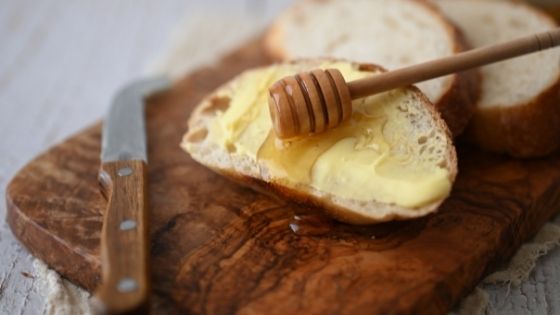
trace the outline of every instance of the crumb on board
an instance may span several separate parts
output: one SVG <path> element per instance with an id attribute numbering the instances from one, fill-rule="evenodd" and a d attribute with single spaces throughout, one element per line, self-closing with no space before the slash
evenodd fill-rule
<path id="1" fill-rule="evenodd" d="M 27 278 L 34 278 L 32 279 L 36 278 L 30 273 L 23 271 L 22 270 L 21 275 Z"/>

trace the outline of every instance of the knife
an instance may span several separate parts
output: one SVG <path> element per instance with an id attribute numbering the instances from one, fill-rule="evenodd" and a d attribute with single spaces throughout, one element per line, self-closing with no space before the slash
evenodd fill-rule
<path id="1" fill-rule="evenodd" d="M 99 175 L 101 190 L 108 202 L 104 217 L 101 238 L 101 248 L 102 280 L 92 301 L 95 311 L 104 314 L 128 314 L 149 313 L 150 284 L 149 275 L 149 263 L 147 177 L 147 149 L 144 110 L 144 99 L 151 94 L 168 88 L 170 84 L 168 78 L 158 77 L 133 82 L 118 92 L 114 99 L 104 123 L 102 137 L 101 164 Z"/>

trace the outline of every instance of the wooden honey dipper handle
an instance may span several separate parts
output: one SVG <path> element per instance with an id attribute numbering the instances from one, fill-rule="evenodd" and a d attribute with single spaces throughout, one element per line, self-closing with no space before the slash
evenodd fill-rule
<path id="1" fill-rule="evenodd" d="M 351 100 L 360 98 L 419 82 L 508 59 L 554 47 L 560 45 L 560 28 L 549 31 L 524 37 L 503 43 L 482 47 L 451 56 L 422 63 L 350 82 L 346 82 L 339 71 L 335 69 L 317 70 L 307 73 L 302 73 L 279 80 L 270 87 L 269 107 L 274 129 L 278 137 L 282 139 L 320 132 L 338 125 L 351 116 Z"/>
<path id="2" fill-rule="evenodd" d="M 488 46 L 475 49 L 451 56 L 418 64 L 393 71 L 384 73 L 380 75 L 353 81 L 348 83 L 348 87 L 353 100 L 370 95 L 407 85 L 466 70 L 523 55 L 543 50 L 560 45 L 560 28 L 554 30 L 524 37 L 503 43 Z"/>

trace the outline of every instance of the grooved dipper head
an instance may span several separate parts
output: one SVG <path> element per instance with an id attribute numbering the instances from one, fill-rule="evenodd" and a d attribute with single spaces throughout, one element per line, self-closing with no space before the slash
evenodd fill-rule
<path id="1" fill-rule="evenodd" d="M 269 109 L 274 129 L 278 138 L 284 139 L 318 133 L 337 126 L 350 117 L 352 110 L 350 93 L 342 74 L 336 69 L 329 69 L 325 70 L 317 70 L 286 77 L 274 83 L 269 89 Z"/>

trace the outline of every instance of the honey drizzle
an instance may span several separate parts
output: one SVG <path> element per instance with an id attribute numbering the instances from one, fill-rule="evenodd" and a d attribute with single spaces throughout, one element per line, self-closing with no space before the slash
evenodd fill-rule
<path id="1" fill-rule="evenodd" d="M 381 157 L 389 153 L 389 146 L 383 138 L 383 128 L 387 119 L 385 116 L 370 116 L 366 114 L 355 112 L 351 120 L 345 122 L 337 128 L 331 129 L 321 133 L 288 140 L 279 140 L 271 129 L 266 139 L 259 149 L 257 155 L 257 160 L 264 161 L 270 167 L 284 173 L 282 177 L 284 177 L 294 183 L 311 183 L 312 170 L 318 158 L 332 147 L 338 142 L 346 138 L 357 138 L 357 150 L 375 150 L 379 152 Z M 270 179 L 277 182 L 284 180 L 280 177 Z M 271 172 L 272 175 L 278 174 L 278 172 Z M 363 145 L 367 141 L 369 145 Z M 378 161 L 372 161 L 372 165 L 376 162 Z"/>

